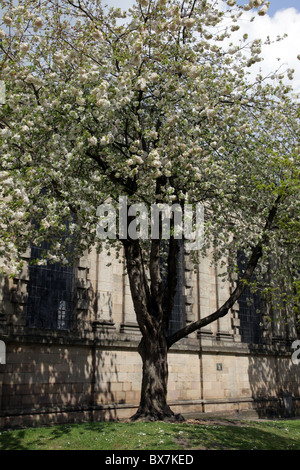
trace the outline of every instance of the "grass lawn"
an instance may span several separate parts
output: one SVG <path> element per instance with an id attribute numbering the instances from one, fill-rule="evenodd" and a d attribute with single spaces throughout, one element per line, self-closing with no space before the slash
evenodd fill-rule
<path id="1" fill-rule="evenodd" d="M 300 450 L 300 420 L 249 421 L 227 420 L 189 420 L 183 424 L 128 422 L 85 423 L 5 431 L 0 431 L 0 450 L 139 450 L 248 450 Z"/>

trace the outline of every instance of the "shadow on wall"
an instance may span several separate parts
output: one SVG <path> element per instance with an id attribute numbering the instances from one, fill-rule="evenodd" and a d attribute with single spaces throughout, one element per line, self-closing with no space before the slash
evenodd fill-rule
<path id="1" fill-rule="evenodd" d="M 116 419 L 116 404 L 126 401 L 119 383 L 119 367 L 116 363 L 117 353 L 110 348 L 105 328 L 100 327 L 97 331 L 92 331 L 91 320 L 97 313 L 101 319 L 101 314 L 95 310 L 95 293 L 88 277 L 87 268 L 79 268 L 76 278 L 72 267 L 67 272 L 58 265 L 46 266 L 30 267 L 28 281 L 21 280 L 12 288 L 8 284 L 6 290 L 7 306 L 11 307 L 13 315 L 5 314 L 5 323 L 0 328 L 0 334 L 5 333 L 7 338 L 6 345 L 6 364 L 2 376 L 2 398 L 0 419 L 5 416 L 15 416 L 17 425 L 17 416 L 21 414 L 26 425 L 46 422 L 74 421 L 83 419 L 82 413 L 86 413 L 86 419 Z M 108 304 L 110 320 L 112 313 L 111 300 Z M 19 291 L 26 292 L 26 297 L 18 295 Z M 105 339 L 106 350 L 101 347 Z"/>
<path id="2" fill-rule="evenodd" d="M 122 402 L 123 397 L 118 394 L 118 370 L 115 364 L 116 355 L 113 351 L 101 351 L 95 344 L 91 347 L 73 344 L 58 345 L 54 343 L 53 338 L 50 338 L 47 345 L 19 343 L 8 343 L 7 348 L 7 363 L 3 372 L 2 397 L 1 415 L 17 416 L 22 415 L 22 423 L 28 425 L 60 422 L 71 422 L 82 421 L 84 417 L 88 420 L 113 420 L 117 418 L 114 404 Z M 10 423 L 14 425 L 14 420 L 10 419 Z M 16 417 L 15 424 L 19 422 Z"/>
<path id="3" fill-rule="evenodd" d="M 137 365 L 139 356 L 136 350 L 130 345 L 123 350 L 115 348 L 115 329 L 113 321 L 113 292 L 95 292 L 93 284 L 89 277 L 89 269 L 86 262 L 81 261 L 76 270 L 65 270 L 58 266 L 35 266 L 29 269 L 27 274 L 7 286 L 5 305 L 12 311 L 4 314 L 3 329 L 0 322 L 0 335 L 5 333 L 7 350 L 5 371 L 0 378 L 2 382 L 2 405 L 0 405 L 0 423 L 10 415 L 10 424 L 18 426 L 18 416 L 23 415 L 22 422 L 27 425 L 89 420 L 116 420 L 119 406 L 127 409 L 138 405 L 140 396 L 141 364 Z"/>
<path id="4" fill-rule="evenodd" d="M 98 292 L 96 297 L 96 301 L 95 304 L 97 307 L 97 317 L 98 319 L 107 318 L 107 321 L 113 322 L 113 310 L 112 297 L 112 293 L 110 292 Z"/>
<path id="5" fill-rule="evenodd" d="M 300 365 L 296 365 L 292 363 L 292 349 L 289 357 L 288 351 L 284 354 L 279 352 L 272 355 L 257 354 L 257 350 L 253 350 L 249 358 L 249 366 L 248 371 L 252 397 L 254 398 L 256 410 L 260 418 L 272 418 L 279 417 L 288 418 L 299 414 L 299 401 L 297 405 L 296 399 L 299 400 L 300 392 Z"/>

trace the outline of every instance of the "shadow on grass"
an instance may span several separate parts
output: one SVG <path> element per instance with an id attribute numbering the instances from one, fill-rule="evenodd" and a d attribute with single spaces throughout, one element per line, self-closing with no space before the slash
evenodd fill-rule
<path id="1" fill-rule="evenodd" d="M 26 431 L 24 430 L 20 430 L 20 431 L 12 433 L 9 431 L 5 431 L 1 432 L 0 449 L 1 450 L 27 450 L 27 446 L 24 446 L 23 444 Z"/>
<path id="2" fill-rule="evenodd" d="M 241 426 L 223 425 L 213 426 L 215 425 L 203 425 L 188 427 L 184 429 L 185 438 L 188 442 L 188 449 L 205 448 L 211 450 L 265 450 L 300 450 L 300 439 L 290 435 L 290 430 L 282 426 L 275 426 L 270 423 L 270 425 L 265 423 L 262 425 L 252 425 L 250 424 Z"/>
<path id="3" fill-rule="evenodd" d="M 90 449 L 147 450 L 170 450 L 174 449 L 191 450 L 300 450 L 300 421 L 282 422 L 270 422 L 252 423 L 224 421 L 206 422 L 197 422 L 180 424 L 152 423 L 132 423 L 98 422 L 78 423 L 37 428 L 33 428 L 11 431 L 0 432 L 0 450 L 61 449 L 79 449 L 86 450 Z"/>
<path id="4" fill-rule="evenodd" d="M 117 423 L 101 422 L 91 422 L 89 423 L 74 423 L 59 425 L 36 427 L 23 429 L 9 430 L 0 432 L 0 450 L 22 450 L 37 449 L 44 446 L 49 447 L 59 448 L 63 447 L 68 439 L 71 442 L 77 442 L 84 441 L 84 438 L 90 433 L 98 435 L 104 432 L 109 434 L 114 432 L 113 426 Z"/>

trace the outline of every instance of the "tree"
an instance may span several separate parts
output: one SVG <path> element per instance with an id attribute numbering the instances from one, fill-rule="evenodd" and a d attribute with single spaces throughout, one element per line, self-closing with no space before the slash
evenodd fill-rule
<path id="1" fill-rule="evenodd" d="M 4 27 L 1 31 L 1 79 L 6 82 L 7 100 L 1 111 L 1 255 L 3 272 L 20 269 L 21 254 L 31 242 L 37 245 L 46 240 L 51 245 L 44 259 L 67 263 L 95 245 L 99 248 L 106 243 L 123 248 L 136 317 L 142 334 L 139 351 L 144 364 L 140 406 L 134 418 L 175 419 L 167 403 L 168 350 L 174 343 L 228 313 L 248 285 L 282 299 L 294 309 L 299 291 L 299 106 L 284 76 L 292 77 L 292 71 L 275 71 L 272 76 L 250 76 L 251 66 L 261 60 L 261 40 L 249 41 L 245 34 L 239 41 L 234 37 L 243 8 L 235 6 L 235 1 L 217 2 L 194 0 L 140 0 L 126 13 L 114 8 L 106 10 L 98 0 L 64 0 L 31 2 L 20 0 L 13 8 L 7 0 L 2 2 Z M 189 205 L 201 204 L 205 209 L 204 240 L 200 250 L 190 252 L 194 260 L 213 250 L 215 263 L 222 264 L 225 278 L 235 282 L 235 287 L 224 305 L 206 318 L 189 324 L 171 336 L 167 334 L 177 285 L 178 239 L 173 216 L 169 236 L 164 240 L 161 219 L 157 238 L 144 239 L 128 236 L 105 240 L 99 239 L 97 208 L 106 201 L 117 208 L 120 197 L 126 196 L 126 232 L 137 219 L 130 209 L 135 204 L 142 204 L 150 210 L 153 204 L 175 204 L 183 210 Z M 264 15 L 269 2 L 255 0 L 244 6 L 245 10 L 258 9 L 258 15 Z M 237 283 L 237 253 L 242 251 L 247 259 L 244 271 Z M 271 257 L 285 261 L 272 271 Z M 164 253 L 166 271 L 163 279 L 161 258 Z M 278 283 L 283 281 L 285 288 L 279 292 Z M 266 283 L 265 271 L 272 273 Z"/>

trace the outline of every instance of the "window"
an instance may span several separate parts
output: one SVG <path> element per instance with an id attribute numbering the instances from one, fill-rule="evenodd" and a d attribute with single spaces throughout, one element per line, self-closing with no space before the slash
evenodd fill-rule
<path id="1" fill-rule="evenodd" d="M 263 340 L 262 333 L 261 322 L 262 316 L 263 302 L 260 295 L 252 293 L 249 287 L 248 287 L 241 296 L 238 301 L 239 309 L 240 329 L 241 341 L 245 343 L 261 344 Z M 239 255 L 238 260 L 239 272 L 241 273 L 245 266 L 245 258 L 243 255 Z"/>
<path id="2" fill-rule="evenodd" d="M 177 275 L 177 286 L 175 295 L 174 300 L 174 304 L 169 324 L 168 335 L 173 334 L 184 326 L 184 308 L 183 295 L 184 273 L 184 245 L 183 240 L 178 240 L 179 248 L 178 260 Z M 161 275 L 164 283 L 166 279 L 167 274 L 164 268 L 166 260 L 163 255 L 161 258 L 161 264 L 162 268 Z M 163 242 L 162 248 L 166 256 L 168 251 L 167 242 Z"/>
<path id="3" fill-rule="evenodd" d="M 171 316 L 169 327 L 168 334 L 173 334 L 184 326 L 184 310 L 183 295 L 184 273 L 184 245 L 182 241 L 183 240 L 179 240 L 179 253 L 178 257 L 177 278 L 177 284 L 176 293 L 174 299 L 174 304 Z"/>
<path id="4" fill-rule="evenodd" d="M 248 287 L 238 301 L 239 307 L 240 331 L 241 339 L 243 343 L 262 344 L 262 330 L 260 325 L 261 323 L 261 300 L 258 295 L 252 294 Z"/>
<path id="5" fill-rule="evenodd" d="M 63 266 L 57 263 L 53 264 L 47 263 L 47 265 L 41 266 L 30 264 L 29 269 L 28 299 L 27 306 L 27 323 L 29 327 L 36 328 L 67 330 L 71 327 L 71 320 L 73 308 L 74 284 L 74 270 L 72 266 Z M 31 246 L 31 260 L 39 257 L 40 251 L 46 247 L 46 243 L 40 248 Z"/>

